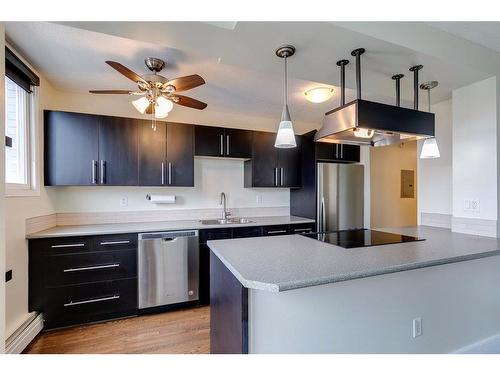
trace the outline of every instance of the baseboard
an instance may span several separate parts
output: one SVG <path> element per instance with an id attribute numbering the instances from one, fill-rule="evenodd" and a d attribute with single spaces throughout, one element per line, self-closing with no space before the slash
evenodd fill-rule
<path id="1" fill-rule="evenodd" d="M 436 227 L 442 228 L 451 229 L 452 223 L 452 214 L 442 214 L 422 212 L 421 215 L 421 225 Z"/>
<path id="2" fill-rule="evenodd" d="M 500 334 L 496 334 L 498 335 L 493 336 L 467 346 L 459 349 L 452 353 L 457 354 L 500 354 Z"/>
<path id="3" fill-rule="evenodd" d="M 458 217 L 452 216 L 452 232 L 456 232 L 460 233 L 492 237 L 497 237 L 497 220 L 493 220 L 474 218 L 470 218 Z"/>
<path id="4" fill-rule="evenodd" d="M 44 323 L 42 314 L 38 314 L 34 313 L 32 317 L 29 319 L 6 340 L 6 347 L 5 352 L 8 354 L 21 354 L 22 352 L 30 343 L 43 329 Z"/>

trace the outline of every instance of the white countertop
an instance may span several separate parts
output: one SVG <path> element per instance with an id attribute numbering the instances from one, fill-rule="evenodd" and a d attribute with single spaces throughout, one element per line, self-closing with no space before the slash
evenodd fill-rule
<path id="1" fill-rule="evenodd" d="M 142 222 L 107 224 L 85 225 L 58 226 L 42 231 L 27 235 L 26 238 L 30 239 L 60 237 L 98 235 L 128 233 L 148 232 L 178 230 L 193 229 L 207 229 L 233 227 L 265 226 L 270 225 L 280 225 L 310 223 L 315 220 L 294 216 L 266 216 L 264 217 L 247 217 L 253 223 L 237 224 L 223 224 L 207 225 L 203 224 L 198 220 L 180 220 L 172 221 Z"/>
<path id="2" fill-rule="evenodd" d="M 298 235 L 263 237 L 208 241 L 208 245 L 213 252 L 245 287 L 277 292 L 383 274 L 481 258 L 500 254 L 500 239 L 455 233 L 445 229 L 421 226 L 420 227 L 386 228 L 380 230 L 388 232 L 417 236 L 426 239 L 421 241 L 378 246 L 347 249 Z"/>

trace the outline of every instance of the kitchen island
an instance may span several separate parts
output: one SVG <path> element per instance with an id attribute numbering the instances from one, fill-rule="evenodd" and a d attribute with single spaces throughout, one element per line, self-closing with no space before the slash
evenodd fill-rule
<path id="1" fill-rule="evenodd" d="M 469 350 L 469 346 L 500 333 L 500 243 L 498 239 L 455 233 L 445 229 L 427 227 L 387 228 L 383 231 L 421 237 L 425 241 L 347 249 L 298 235 L 208 241 L 211 252 L 211 353 L 445 353 Z"/>

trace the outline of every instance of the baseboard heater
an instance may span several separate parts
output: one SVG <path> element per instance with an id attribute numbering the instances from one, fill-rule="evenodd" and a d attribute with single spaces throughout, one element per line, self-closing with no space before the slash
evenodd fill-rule
<path id="1" fill-rule="evenodd" d="M 20 354 L 30 343 L 34 339 L 38 333 L 42 331 L 44 324 L 43 315 L 38 313 L 32 313 L 32 315 L 6 340 L 5 346 L 6 350 L 6 354 Z"/>

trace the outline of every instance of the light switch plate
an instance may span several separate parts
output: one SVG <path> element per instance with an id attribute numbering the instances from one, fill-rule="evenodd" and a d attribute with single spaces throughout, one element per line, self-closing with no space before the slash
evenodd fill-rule
<path id="1" fill-rule="evenodd" d="M 120 206 L 124 207 L 128 206 L 128 197 L 126 196 L 122 196 L 120 199 Z"/>
<path id="2" fill-rule="evenodd" d="M 418 317 L 413 319 L 413 338 L 415 338 L 422 335 L 422 318 L 420 317 Z"/>

